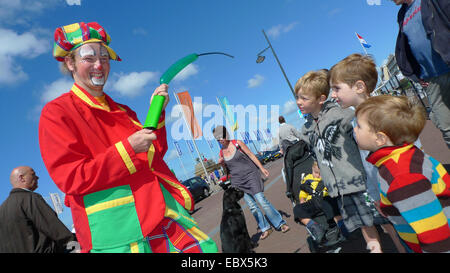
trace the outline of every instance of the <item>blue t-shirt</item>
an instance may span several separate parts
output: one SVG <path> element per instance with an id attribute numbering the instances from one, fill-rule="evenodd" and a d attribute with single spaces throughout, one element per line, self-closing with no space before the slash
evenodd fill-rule
<path id="1" fill-rule="evenodd" d="M 402 31 L 408 38 L 408 42 L 412 51 L 412 53 L 420 65 L 421 70 L 420 77 L 425 80 L 431 78 L 450 72 L 450 68 L 443 60 L 437 52 L 432 48 L 430 38 L 429 40 L 422 22 L 421 5 L 421 0 L 415 0 L 407 9 L 403 22 Z"/>

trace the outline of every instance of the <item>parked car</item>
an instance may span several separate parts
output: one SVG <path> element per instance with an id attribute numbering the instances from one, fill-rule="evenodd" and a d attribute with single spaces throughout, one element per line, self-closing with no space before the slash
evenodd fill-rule
<path id="1" fill-rule="evenodd" d="M 279 158 L 283 157 L 283 155 L 278 148 L 277 150 L 273 150 L 272 153 L 272 158 L 275 160 Z"/>
<path id="2" fill-rule="evenodd" d="M 209 196 L 210 194 L 210 188 L 207 182 L 206 182 L 200 177 L 193 177 L 182 182 L 182 184 L 188 188 L 192 195 L 194 199 L 194 200 L 198 200 L 201 198 L 205 198 Z"/>
<path id="3" fill-rule="evenodd" d="M 260 162 L 260 163 L 264 165 L 264 164 L 268 163 L 266 162 L 268 161 L 266 155 L 265 157 L 263 152 L 263 154 L 257 153 L 259 154 L 255 154 L 255 155 Z"/>
<path id="4" fill-rule="evenodd" d="M 272 151 L 264 151 L 262 155 L 264 162 L 265 163 L 270 162 L 268 161 L 272 161 L 274 160 Z"/>

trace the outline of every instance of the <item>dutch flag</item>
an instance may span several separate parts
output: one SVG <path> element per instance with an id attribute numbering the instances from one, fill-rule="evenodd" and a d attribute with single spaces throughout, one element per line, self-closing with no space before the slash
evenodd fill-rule
<path id="1" fill-rule="evenodd" d="M 355 32 L 356 35 L 358 39 L 362 46 L 366 48 L 370 48 L 372 46 L 368 44 L 359 34 Z"/>

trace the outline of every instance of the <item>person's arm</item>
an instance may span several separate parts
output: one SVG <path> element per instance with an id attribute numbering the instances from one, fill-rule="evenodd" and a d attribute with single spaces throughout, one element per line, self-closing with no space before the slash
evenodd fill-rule
<path id="1" fill-rule="evenodd" d="M 450 229 L 447 218 L 443 211 L 442 205 L 432 189 L 432 184 L 426 177 L 421 174 L 409 174 L 398 175 L 390 185 L 387 193 L 387 197 L 392 204 L 400 213 L 403 218 L 416 233 L 420 245 L 425 252 L 441 252 L 444 246 L 443 242 L 450 237 Z M 437 187 L 445 190 L 445 184 L 439 181 Z M 446 251 L 450 250 L 447 243 Z M 383 210 L 388 210 L 388 208 L 383 208 Z"/>
<path id="2" fill-rule="evenodd" d="M 291 132 L 296 138 L 301 139 L 301 134 L 294 126 L 290 125 L 289 124 L 291 131 Z"/>
<path id="3" fill-rule="evenodd" d="M 238 140 L 237 141 L 238 144 L 242 149 L 257 166 L 266 177 L 270 176 L 268 170 L 265 169 L 261 163 L 256 157 L 250 150 L 242 141 Z"/>
<path id="4" fill-rule="evenodd" d="M 78 128 L 77 121 L 73 120 L 61 104 L 50 103 L 42 109 L 39 127 L 39 140 L 41 155 L 49 173 L 56 185 L 65 193 L 71 195 L 82 195 L 106 188 L 110 185 L 114 185 L 117 181 L 133 174 L 145 167 L 142 161 L 138 159 L 135 152 L 129 142 L 127 138 L 125 138 L 112 145 L 102 152 L 93 156 L 89 148 L 81 141 L 82 137 L 82 133 Z"/>
<path id="5" fill-rule="evenodd" d="M 66 249 L 67 244 L 71 241 L 75 241 L 74 237 L 70 230 L 60 221 L 55 212 L 40 195 L 35 193 L 31 193 L 31 201 L 27 209 L 26 213 L 29 219 L 31 219 L 35 227 L 49 238 L 56 243 L 56 247 L 55 251 L 59 253 L 66 252 L 70 249 Z"/>

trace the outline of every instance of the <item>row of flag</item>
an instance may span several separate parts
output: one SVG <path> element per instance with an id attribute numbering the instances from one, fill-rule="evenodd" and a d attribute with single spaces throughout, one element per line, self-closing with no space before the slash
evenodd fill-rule
<path id="1" fill-rule="evenodd" d="M 186 90 L 185 92 L 176 93 L 180 105 L 182 105 L 184 115 L 187 125 L 190 129 L 193 140 L 202 136 L 202 132 L 200 127 L 195 117 L 193 105 L 191 97 L 189 93 Z M 228 98 L 224 96 L 225 97 L 217 97 L 217 101 L 221 108 L 224 116 L 229 126 L 226 126 L 234 133 L 239 127 L 236 116 L 236 114 L 232 110 Z M 366 48 L 370 48 L 371 47 L 362 36 L 355 32 L 358 40 L 366 53 L 367 54 Z M 303 117 L 300 111 L 299 113 L 301 118 Z"/>
<path id="2" fill-rule="evenodd" d="M 191 132 L 192 139 L 196 139 L 202 136 L 202 132 L 197 120 L 194 114 L 194 110 L 193 106 L 192 99 L 188 91 L 184 91 L 186 92 L 181 92 L 176 94 L 180 105 L 181 105 L 186 123 Z M 233 132 L 238 129 L 238 125 L 235 113 L 231 110 L 230 104 L 227 97 L 218 97 L 217 100 L 223 112 L 224 117 L 230 126 L 230 128 Z"/>
<path id="3" fill-rule="evenodd" d="M 261 132 L 260 130 L 255 130 L 254 133 L 258 142 L 262 141 L 269 140 L 273 137 L 272 136 L 270 129 L 267 128 Z M 250 132 L 241 132 L 242 141 L 246 144 L 248 144 L 252 142 L 253 141 L 250 136 Z M 185 140 L 187 146 L 190 153 L 194 153 L 194 149 L 193 142 L 192 140 Z M 178 141 L 173 141 L 175 147 L 178 155 L 179 156 L 181 157 L 183 153 L 182 152 L 180 145 Z M 213 141 L 211 140 L 206 139 L 207 143 L 212 150 L 214 146 Z"/>

